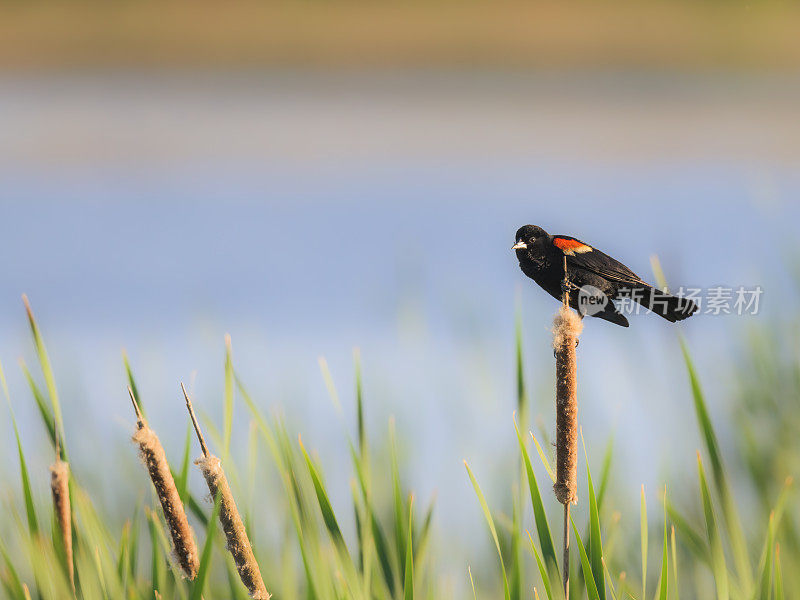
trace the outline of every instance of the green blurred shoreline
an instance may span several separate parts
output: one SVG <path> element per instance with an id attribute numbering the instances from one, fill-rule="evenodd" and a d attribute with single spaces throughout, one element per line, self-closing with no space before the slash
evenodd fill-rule
<path id="1" fill-rule="evenodd" d="M 800 65 L 800 3 L 776 0 L 754 3 L 702 1 L 614 0 L 607 2 L 569 1 L 471 0 L 399 1 L 339 0 L 332 2 L 234 0 L 229 2 L 144 1 L 140 2 L 81 0 L 73 1 L 0 1 L 0 70 L 85 68 L 190 67 L 240 68 L 245 67 L 393 67 L 456 66 L 494 68 L 595 68 L 600 67 L 690 69 L 794 69 Z"/>

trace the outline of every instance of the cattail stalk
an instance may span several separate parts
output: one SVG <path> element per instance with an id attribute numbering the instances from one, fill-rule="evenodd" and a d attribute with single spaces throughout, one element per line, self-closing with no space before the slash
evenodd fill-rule
<path id="1" fill-rule="evenodd" d="M 220 506 L 219 519 L 226 537 L 228 549 L 232 556 L 241 580 L 253 600 L 267 600 L 271 597 L 264 584 L 255 556 L 219 458 L 209 452 L 198 423 L 185 387 L 181 384 L 187 407 L 203 453 L 202 457 L 195 461 L 204 476 L 212 498 L 219 498 Z"/>
<path id="2" fill-rule="evenodd" d="M 56 449 L 56 462 L 50 466 L 51 476 L 51 489 L 55 514 L 61 536 L 68 576 L 73 595 L 75 591 L 72 534 L 71 508 L 69 492 L 69 464 L 60 459 L 58 448 Z"/>
<path id="3" fill-rule="evenodd" d="M 148 427 L 140 411 L 133 392 L 129 386 L 129 392 L 137 417 L 137 430 L 132 439 L 139 447 L 139 453 L 148 470 L 172 538 L 174 555 L 186 577 L 191 580 L 196 577 L 199 565 L 199 556 L 193 532 L 190 526 L 162 446 L 155 432 Z"/>
<path id="4" fill-rule="evenodd" d="M 554 320 L 553 340 L 556 362 L 556 443 L 557 449 L 555 494 L 559 502 L 564 505 L 563 556 L 563 582 L 565 599 L 569 599 L 569 523 L 570 505 L 577 502 L 577 377 L 576 348 L 579 336 L 582 330 L 582 322 L 579 316 L 568 307 L 568 291 L 571 285 L 567 276 L 567 260 L 564 256 L 564 288 L 563 303 Z"/>

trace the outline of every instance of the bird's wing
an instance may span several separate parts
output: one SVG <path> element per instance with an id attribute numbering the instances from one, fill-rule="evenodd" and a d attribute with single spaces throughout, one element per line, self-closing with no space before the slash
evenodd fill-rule
<path id="1" fill-rule="evenodd" d="M 594 273 L 612 281 L 635 284 L 646 284 L 636 274 L 623 264 L 602 252 L 575 238 L 568 236 L 559 235 L 553 237 L 553 244 L 563 252 L 567 257 L 568 268 L 573 265 Z"/>

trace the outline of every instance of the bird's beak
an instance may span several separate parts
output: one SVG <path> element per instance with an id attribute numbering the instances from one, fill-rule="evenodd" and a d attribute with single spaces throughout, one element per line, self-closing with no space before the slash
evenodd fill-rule
<path id="1" fill-rule="evenodd" d="M 514 250 L 527 249 L 527 244 L 524 242 L 520 241 L 515 244 L 511 249 Z"/>

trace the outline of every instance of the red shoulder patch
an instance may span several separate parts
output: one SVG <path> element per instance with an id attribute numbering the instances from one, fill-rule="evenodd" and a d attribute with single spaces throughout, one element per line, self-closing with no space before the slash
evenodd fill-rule
<path id="1" fill-rule="evenodd" d="M 553 242 L 555 246 L 562 250 L 565 254 L 572 255 L 576 253 L 584 253 L 592 251 L 591 247 L 577 240 L 559 237 L 554 237 Z"/>

